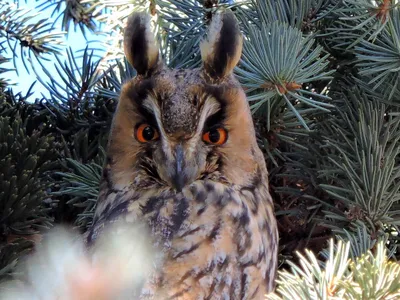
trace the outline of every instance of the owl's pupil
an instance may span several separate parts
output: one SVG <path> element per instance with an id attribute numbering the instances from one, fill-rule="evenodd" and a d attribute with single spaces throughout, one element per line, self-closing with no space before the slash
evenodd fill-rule
<path id="1" fill-rule="evenodd" d="M 220 134 L 218 130 L 214 129 L 209 132 L 209 140 L 213 143 L 218 143 L 218 142 L 220 138 Z"/>
<path id="2" fill-rule="evenodd" d="M 154 129 L 152 127 L 148 126 L 147 127 L 143 129 L 143 138 L 148 141 L 152 140 L 155 134 Z"/>

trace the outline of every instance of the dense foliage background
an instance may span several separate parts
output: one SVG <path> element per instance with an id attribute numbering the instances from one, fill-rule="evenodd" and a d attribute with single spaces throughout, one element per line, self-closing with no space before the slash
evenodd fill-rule
<path id="1" fill-rule="evenodd" d="M 229 7 L 236 14 L 245 37 L 242 59 L 235 72 L 245 89 L 253 111 L 260 146 L 264 152 L 270 174 L 270 187 L 275 203 L 280 232 L 280 254 L 281 270 L 288 267 L 287 260 L 297 261 L 296 250 L 311 249 L 316 255 L 328 247 L 328 239 L 332 237 L 351 241 L 350 257 L 356 258 L 369 250 L 375 252 L 377 241 L 384 240 L 387 251 L 380 249 L 380 254 L 397 261 L 400 192 L 400 3 L 396 0 L 274 0 L 268 1 L 168 0 L 37 0 L 37 9 L 26 11 L 24 1 L 0 1 L 0 279 L 7 279 L 23 254 L 29 252 L 40 239 L 42 231 L 57 223 L 70 223 L 84 231 L 90 224 L 97 195 L 108 132 L 122 82 L 134 76 L 135 72 L 124 59 L 121 46 L 123 25 L 133 10 L 146 10 L 153 16 L 154 27 L 164 59 L 170 67 L 190 68 L 200 66 L 199 43 L 214 13 Z M 26 69 L 38 74 L 39 83 L 24 93 L 14 93 L 7 80 L 10 70 L 1 67 L 8 60 L 23 61 Z M 86 34 L 106 36 L 101 50 L 82 45 L 82 52 L 76 53 L 62 44 L 63 32 L 79 30 Z M 53 25 L 45 15 L 33 17 L 35 12 L 49 11 L 60 18 Z M 41 100 L 31 96 L 34 89 L 47 91 Z M 55 64 L 58 77 L 49 72 L 47 66 Z"/>

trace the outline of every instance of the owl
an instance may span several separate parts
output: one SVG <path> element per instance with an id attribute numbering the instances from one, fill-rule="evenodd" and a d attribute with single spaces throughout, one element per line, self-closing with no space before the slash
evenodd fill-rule
<path id="1" fill-rule="evenodd" d="M 124 51 L 127 59 L 138 74 L 123 85 L 111 128 L 107 153 L 93 224 L 88 232 L 87 241 L 90 246 L 108 225 L 117 221 L 145 224 L 149 230 L 148 238 L 160 254 L 154 265 L 154 271 L 141 290 L 140 299 L 263 299 L 265 294 L 273 290 L 277 263 L 278 234 L 272 199 L 268 187 L 268 174 L 263 155 L 256 142 L 255 131 L 248 103 L 243 89 L 232 73 L 240 58 L 243 40 L 236 18 L 232 12 L 227 11 L 214 15 L 207 34 L 200 45 L 202 66 L 195 69 L 170 69 L 163 63 L 157 44 L 150 27 L 150 17 L 144 13 L 134 13 L 129 18 L 124 33 Z"/>

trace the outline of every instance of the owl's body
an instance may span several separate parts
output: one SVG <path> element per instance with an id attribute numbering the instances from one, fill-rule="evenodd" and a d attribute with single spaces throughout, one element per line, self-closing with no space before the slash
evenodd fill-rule
<path id="1" fill-rule="evenodd" d="M 129 20 L 125 35 L 125 52 L 128 59 L 137 70 L 139 74 L 123 86 L 118 107 L 115 114 L 109 142 L 107 162 L 104 171 L 93 225 L 87 236 L 90 244 L 106 225 L 116 220 L 147 224 L 151 231 L 150 238 L 162 255 L 142 292 L 142 299 L 262 299 L 265 294 L 273 289 L 277 262 L 278 237 L 272 202 L 268 189 L 268 175 L 263 156 L 257 145 L 251 115 L 243 90 L 231 73 L 240 56 L 242 39 L 235 20 L 231 12 L 216 16 L 211 26 L 208 40 L 202 44 L 203 67 L 193 70 L 172 70 L 165 67 L 160 60 L 147 23 L 147 17 L 142 14 L 136 14 Z"/>

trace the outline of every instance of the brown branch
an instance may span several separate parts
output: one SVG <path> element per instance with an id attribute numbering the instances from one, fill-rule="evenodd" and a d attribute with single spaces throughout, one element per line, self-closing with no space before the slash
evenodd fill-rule
<path id="1" fill-rule="evenodd" d="M 391 9 L 391 0 L 383 0 L 382 2 L 375 11 L 374 14 L 375 12 L 376 17 L 380 19 L 382 23 L 385 23 L 388 17 L 390 9 Z"/>
<path id="2" fill-rule="evenodd" d="M 289 83 L 284 82 L 283 84 L 275 84 L 270 82 L 266 82 L 261 85 L 262 86 L 260 87 L 268 90 L 272 90 L 274 88 L 276 88 L 281 94 L 285 94 L 289 91 L 293 91 L 297 89 L 299 89 L 303 86 L 301 84 L 294 82 L 287 82 Z"/>

